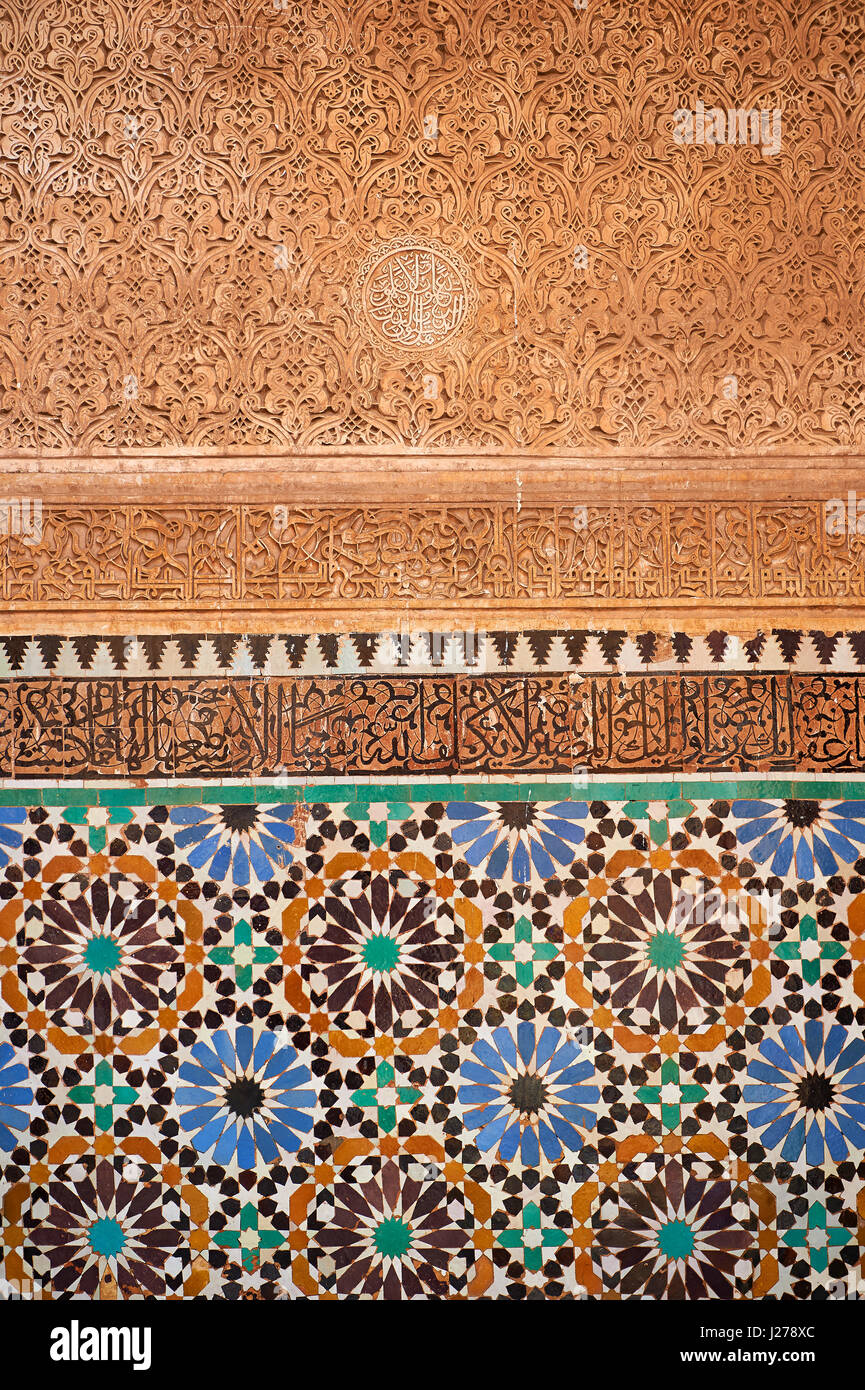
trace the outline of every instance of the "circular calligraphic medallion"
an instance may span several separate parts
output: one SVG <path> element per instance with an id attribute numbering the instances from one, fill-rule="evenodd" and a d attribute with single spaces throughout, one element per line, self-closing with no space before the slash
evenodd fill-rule
<path id="1" fill-rule="evenodd" d="M 422 351 L 436 348 L 453 340 L 465 325 L 473 308 L 474 294 L 467 268 L 455 253 L 439 244 L 411 238 L 402 238 L 376 248 L 366 257 L 358 277 L 361 306 L 367 324 L 378 340 L 402 352 Z"/>

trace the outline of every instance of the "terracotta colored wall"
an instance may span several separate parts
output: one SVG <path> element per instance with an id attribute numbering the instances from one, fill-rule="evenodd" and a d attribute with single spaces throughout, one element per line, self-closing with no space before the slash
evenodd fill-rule
<path id="1" fill-rule="evenodd" d="M 856 4 L 717 8 L 678 3 L 264 3 L 95 5 L 0 7 L 0 1266 L 6 1284 L 39 1297 L 266 1299 L 807 1299 L 850 1289 L 865 1271 L 865 1110 L 858 1095 L 865 1042 L 865 514 L 861 214 L 862 32 Z"/>

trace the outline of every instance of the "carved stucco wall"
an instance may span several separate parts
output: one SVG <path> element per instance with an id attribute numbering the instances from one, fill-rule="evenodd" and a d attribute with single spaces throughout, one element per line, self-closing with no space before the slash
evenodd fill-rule
<path id="1" fill-rule="evenodd" d="M 352 603 L 372 628 L 406 611 L 449 622 L 468 600 L 488 624 L 503 604 L 511 622 L 590 624 L 599 610 L 616 625 L 736 627 L 750 637 L 775 610 L 801 629 L 830 626 L 840 604 L 852 626 L 865 626 L 865 549 L 858 533 L 826 534 L 824 503 L 863 486 L 863 223 L 861 127 L 865 105 L 865 35 L 858 5 L 670 3 L 345 3 L 83 3 L 0 7 L 0 495 L 44 503 L 41 536 L 4 536 L 3 604 L 9 631 L 79 630 L 82 604 L 110 631 L 145 610 L 154 630 L 182 628 L 194 602 L 198 627 L 332 626 Z M 678 144 L 675 111 L 697 107 L 781 112 L 781 146 Z"/>
<path id="2" fill-rule="evenodd" d="M 282 2 L 41 0 L 25 5 L 0 7 L 0 156 L 2 171 L 2 445 L 8 453 L 191 448 L 292 451 L 343 446 L 674 453 L 861 449 L 865 439 L 862 121 L 865 111 L 863 11 L 855 3 L 730 5 L 692 0 L 594 0 L 582 10 L 563 0 Z M 673 112 L 696 104 L 782 112 L 782 149 L 676 144 Z M 441 324 L 424 329 L 391 281 L 390 328 L 376 332 L 374 259 L 397 244 L 419 249 L 421 276 L 438 266 Z M 738 377 L 735 399 L 722 389 L 729 374 Z"/>

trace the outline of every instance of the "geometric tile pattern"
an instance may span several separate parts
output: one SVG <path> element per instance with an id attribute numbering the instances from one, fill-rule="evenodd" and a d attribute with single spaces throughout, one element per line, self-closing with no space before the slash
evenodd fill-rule
<path id="1" fill-rule="evenodd" d="M 740 670 L 855 671 L 865 666 L 865 638 L 862 633 L 773 628 L 743 639 L 721 629 L 702 634 L 648 631 L 636 635 L 615 629 L 475 630 L 470 626 L 448 631 L 428 631 L 408 625 L 386 632 L 295 634 L 187 633 L 171 634 L 44 636 L 0 636 L 0 678 L 113 676 L 318 675 L 329 673 L 404 673 L 411 670 L 502 673 L 563 672 L 588 675 L 611 671 Z"/>
<path id="2" fill-rule="evenodd" d="M 188 790 L 115 788 L 116 817 L 88 819 L 106 793 L 84 787 L 65 807 L 47 790 L 9 789 L 0 812 L 0 1140 L 4 1178 L 0 1277 L 44 1297 L 330 1299 L 823 1298 L 865 1272 L 865 854 L 860 856 L 865 805 L 852 785 L 849 797 L 776 797 L 747 783 L 675 786 L 675 795 L 596 785 L 578 802 L 550 783 L 500 788 L 399 789 L 362 785 L 307 789 L 299 802 L 254 801 L 251 787 Z"/>

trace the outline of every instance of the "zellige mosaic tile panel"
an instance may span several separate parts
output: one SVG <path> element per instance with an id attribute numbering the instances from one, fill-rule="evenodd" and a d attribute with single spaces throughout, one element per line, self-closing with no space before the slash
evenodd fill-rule
<path id="1" fill-rule="evenodd" d="M 16 790 L 0 810 L 1 1147 L 5 1175 L 2 1277 L 37 1287 L 43 1300 L 101 1293 L 175 1298 L 694 1299 L 814 1298 L 863 1272 L 862 1196 L 865 1165 L 865 786 L 817 797 L 800 778 L 784 798 L 746 779 L 739 784 L 591 787 L 580 801 L 556 786 L 428 790 L 367 783 L 327 795 L 310 785 L 303 800 L 257 799 L 253 787 L 170 789 L 145 801 L 140 788 Z"/>

